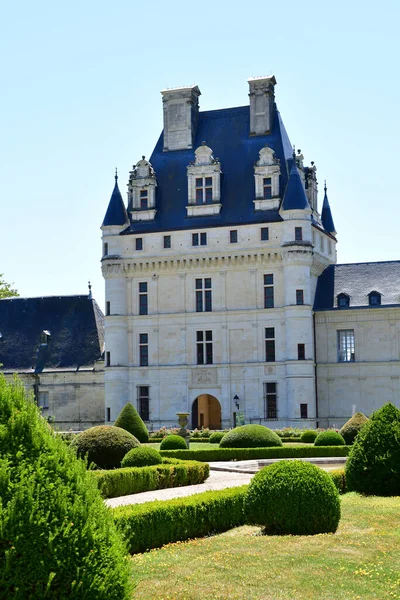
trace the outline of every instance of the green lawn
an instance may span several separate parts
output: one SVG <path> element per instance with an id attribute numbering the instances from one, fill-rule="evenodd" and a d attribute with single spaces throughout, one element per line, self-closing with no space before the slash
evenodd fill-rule
<path id="1" fill-rule="evenodd" d="M 400 498 L 361 497 L 355 494 L 348 494 L 342 497 L 342 519 L 337 533 L 312 536 L 299 536 L 269 537 L 258 535 L 259 528 L 248 526 L 237 528 L 217 536 L 172 544 L 161 549 L 131 557 L 133 576 L 137 584 L 133 598 L 145 600 L 215 600 L 222 599 L 251 600 L 339 600 L 400 599 Z"/>

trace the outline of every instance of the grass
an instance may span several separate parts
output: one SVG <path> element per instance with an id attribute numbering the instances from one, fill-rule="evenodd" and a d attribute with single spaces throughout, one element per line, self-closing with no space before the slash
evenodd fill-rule
<path id="1" fill-rule="evenodd" d="M 144 600 L 228 600 L 339 600 L 400 599 L 400 498 L 363 497 L 353 493 L 342 496 L 342 519 L 337 533 L 312 536 L 261 536 L 257 527 L 243 526 L 217 536 L 178 543 L 131 557 L 133 576 L 137 586 L 132 598 Z"/>

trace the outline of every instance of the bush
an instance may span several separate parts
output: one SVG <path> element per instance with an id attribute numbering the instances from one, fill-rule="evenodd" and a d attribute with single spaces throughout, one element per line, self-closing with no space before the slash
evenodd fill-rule
<path id="1" fill-rule="evenodd" d="M 225 432 L 216 432 L 212 433 L 209 439 L 209 443 L 214 444 L 218 444 L 220 443 L 222 439 L 226 434 Z"/>
<path id="2" fill-rule="evenodd" d="M 115 527 L 110 510 L 106 508 L 91 474 L 87 472 L 84 462 L 77 459 L 75 454 L 51 429 L 42 417 L 33 400 L 26 398 L 23 384 L 16 379 L 11 386 L 0 376 L 0 507 L 0 598 L 40 600 L 47 598 L 58 600 L 118 600 L 131 598 L 128 584 L 130 568 L 125 556 L 126 549 Z"/>
<path id="3" fill-rule="evenodd" d="M 114 426 L 122 428 L 132 434 L 139 442 L 144 443 L 148 442 L 149 438 L 149 433 L 145 424 L 137 411 L 131 403 L 127 403 L 123 408 L 115 421 Z"/>
<path id="4" fill-rule="evenodd" d="M 346 445 L 352 445 L 357 435 L 363 426 L 367 423 L 369 419 L 361 412 L 357 412 L 344 424 L 339 433 L 341 434 L 345 441 Z"/>
<path id="5" fill-rule="evenodd" d="M 314 446 L 340 446 L 345 445 L 345 441 L 341 435 L 337 432 L 333 430 L 327 430 L 319 433 L 314 442 Z"/>
<path id="6" fill-rule="evenodd" d="M 159 452 L 153 448 L 147 447 L 137 447 L 129 451 L 124 457 L 121 462 L 121 467 L 141 467 L 160 464 L 162 463 L 162 458 Z"/>
<path id="7" fill-rule="evenodd" d="M 247 486 L 230 488 L 219 491 L 206 492 L 183 498 L 132 505 L 117 508 L 113 510 L 115 522 L 127 541 L 129 550 L 132 554 L 160 547 L 165 544 L 208 535 L 225 531 L 237 526 L 244 524 L 243 503 L 244 494 Z"/>
<path id="8" fill-rule="evenodd" d="M 344 446 L 333 446 L 323 447 L 307 446 L 287 447 L 283 446 L 272 448 L 223 448 L 190 450 L 160 450 L 161 455 L 169 457 L 187 460 L 194 460 L 208 462 L 219 461 L 265 459 L 290 458 L 323 457 L 342 457 L 348 455 L 350 447 Z"/>
<path id="9" fill-rule="evenodd" d="M 187 449 L 187 446 L 185 441 L 184 438 L 178 435 L 168 435 L 168 436 L 164 438 L 160 445 L 160 450 L 186 449 Z"/>
<path id="10" fill-rule="evenodd" d="M 340 503 L 339 494 L 329 474 L 316 466 L 303 461 L 281 461 L 259 471 L 250 482 L 244 501 L 244 506 L 246 522 L 261 525 L 265 534 L 291 535 L 311 535 L 336 531 L 340 518 Z"/>
<path id="11" fill-rule="evenodd" d="M 301 435 L 300 438 L 300 442 L 305 443 L 314 443 L 316 439 L 318 436 L 318 432 L 314 430 L 304 430 Z"/>
<path id="12" fill-rule="evenodd" d="M 79 434 L 71 443 L 71 447 L 76 449 L 78 456 L 83 457 L 87 455 L 89 464 L 94 463 L 101 468 L 115 468 L 119 467 L 124 456 L 133 448 L 140 446 L 139 441 L 131 434 L 122 428 L 104 425 L 93 427 Z"/>
<path id="13" fill-rule="evenodd" d="M 276 446 L 282 446 L 282 440 L 273 431 L 261 425 L 245 425 L 233 429 L 224 436 L 220 443 L 220 448 L 258 448 Z"/>
<path id="14" fill-rule="evenodd" d="M 338 490 L 340 494 L 342 494 L 346 493 L 346 484 L 345 469 L 343 468 L 341 469 L 335 469 L 327 472 L 332 478 L 333 482 L 335 486 Z"/>
<path id="15" fill-rule="evenodd" d="M 172 459 L 167 463 L 168 459 L 164 459 L 162 464 L 145 467 L 140 467 L 122 468 L 109 471 L 95 471 L 93 474 L 98 482 L 99 487 L 104 497 L 110 498 L 150 491 L 154 490 L 199 484 L 204 482 L 209 477 L 209 464 L 192 461 L 181 461 Z"/>
<path id="16" fill-rule="evenodd" d="M 395 496 L 400 495 L 400 411 L 393 404 L 388 403 L 372 414 L 369 420 L 358 434 L 350 451 L 348 460 L 346 464 L 346 481 L 348 490 L 381 496 Z"/>

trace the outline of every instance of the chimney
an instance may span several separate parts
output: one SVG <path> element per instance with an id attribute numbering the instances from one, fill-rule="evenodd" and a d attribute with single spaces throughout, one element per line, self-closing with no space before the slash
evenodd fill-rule
<path id="1" fill-rule="evenodd" d="M 276 84 L 276 80 L 274 76 L 262 77 L 251 78 L 248 80 L 249 86 L 250 108 L 250 135 L 253 136 L 270 134 L 272 128 L 274 111 L 274 87 Z"/>
<path id="2" fill-rule="evenodd" d="M 186 87 L 170 89 L 161 91 L 163 103 L 164 133 L 164 151 L 192 149 L 196 130 L 199 107 L 198 97 L 202 94 L 197 86 L 188 86 Z"/>

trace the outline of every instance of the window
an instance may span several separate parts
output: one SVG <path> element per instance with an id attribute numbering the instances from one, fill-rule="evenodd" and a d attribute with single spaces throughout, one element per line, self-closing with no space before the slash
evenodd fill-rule
<path id="1" fill-rule="evenodd" d="M 330 240 L 328 240 L 328 252 L 330 256 L 332 253 L 332 244 Z"/>
<path id="2" fill-rule="evenodd" d="M 146 333 L 142 333 L 140 334 L 139 335 L 139 365 L 142 366 L 148 366 L 148 334 Z"/>
<path id="3" fill-rule="evenodd" d="M 350 307 L 350 298 L 347 294 L 343 293 L 342 293 L 337 296 L 337 306 L 340 308 Z"/>
<path id="4" fill-rule="evenodd" d="M 49 330 L 43 330 L 41 334 L 41 342 L 40 340 L 41 345 L 48 345 L 49 341 L 50 343 L 51 334 Z"/>
<path id="5" fill-rule="evenodd" d="M 213 352 L 212 335 L 212 331 L 209 330 L 205 331 L 196 331 L 196 336 L 197 364 L 213 364 Z"/>
<path id="6" fill-rule="evenodd" d="M 147 282 L 140 282 L 139 285 L 139 315 L 147 315 L 148 313 L 148 286 Z"/>
<path id="7" fill-rule="evenodd" d="M 103 246 L 103 256 L 107 256 L 108 254 L 108 243 L 104 243 Z"/>
<path id="8" fill-rule="evenodd" d="M 148 208 L 148 190 L 141 190 L 140 193 L 140 209 L 143 210 L 147 210 Z"/>
<path id="9" fill-rule="evenodd" d="M 112 408 L 108 407 L 106 409 L 106 420 L 107 422 L 111 421 L 111 409 Z"/>
<path id="10" fill-rule="evenodd" d="M 266 359 L 265 357 L 266 362 L 275 362 L 275 330 L 272 326 L 268 328 L 265 328 L 265 351 Z"/>
<path id="11" fill-rule="evenodd" d="M 169 235 L 165 235 L 163 238 L 163 247 L 166 249 L 170 249 L 171 247 L 171 236 Z"/>
<path id="12" fill-rule="evenodd" d="M 268 178 L 263 178 L 263 199 L 268 199 L 272 198 L 272 178 L 270 177 L 266 177 Z"/>
<path id="13" fill-rule="evenodd" d="M 261 230 L 261 241 L 268 241 L 269 239 L 269 231 L 268 227 L 262 227 Z"/>
<path id="14" fill-rule="evenodd" d="M 308 417 L 308 404 L 306 403 L 301 403 L 300 406 L 300 418 L 305 419 L 309 418 Z"/>
<path id="15" fill-rule="evenodd" d="M 230 233 L 230 243 L 237 243 L 238 241 L 238 234 L 237 230 L 231 230 Z"/>
<path id="16" fill-rule="evenodd" d="M 355 349 L 354 330 L 348 330 L 338 330 L 337 334 L 338 338 L 338 362 L 355 362 Z"/>
<path id="17" fill-rule="evenodd" d="M 302 290 L 296 290 L 296 304 L 299 305 L 303 305 L 304 303 L 304 291 Z"/>
<path id="18" fill-rule="evenodd" d="M 381 294 L 377 292 L 374 291 L 369 294 L 369 305 L 372 306 L 377 306 L 381 305 Z"/>
<path id="19" fill-rule="evenodd" d="M 194 246 L 203 245 L 201 246 L 207 245 L 207 233 L 193 233 L 192 236 L 192 245 Z"/>
<path id="20" fill-rule="evenodd" d="M 106 316 L 109 316 L 111 312 L 110 301 L 107 301 L 106 304 Z"/>
<path id="21" fill-rule="evenodd" d="M 265 274 L 264 277 L 264 308 L 273 308 L 274 306 L 274 297 L 273 278 L 273 274 Z"/>
<path id="22" fill-rule="evenodd" d="M 199 279 L 201 278 L 195 280 L 196 294 L 196 312 L 212 312 L 212 297 L 211 282 L 211 278 Z"/>
<path id="23" fill-rule="evenodd" d="M 320 247 L 322 252 L 324 252 L 325 249 L 324 238 L 321 234 L 320 239 Z"/>
<path id="24" fill-rule="evenodd" d="M 295 227 L 295 241 L 302 241 L 303 239 L 302 231 L 302 227 Z"/>
<path id="25" fill-rule="evenodd" d="M 48 409 L 49 407 L 49 392 L 47 391 L 39 391 L 38 396 L 38 406 L 43 409 Z"/>
<path id="26" fill-rule="evenodd" d="M 278 419 L 277 402 L 277 382 L 265 382 L 264 385 L 264 419 Z"/>
<path id="27" fill-rule="evenodd" d="M 149 386 L 138 386 L 137 391 L 138 389 L 138 398 L 137 400 L 138 412 L 143 421 L 149 421 L 149 413 L 150 415 L 149 406 Z"/>
<path id="28" fill-rule="evenodd" d="M 106 353 L 106 367 L 110 367 L 111 362 L 111 358 L 110 353 L 108 350 Z"/>
<path id="29" fill-rule="evenodd" d="M 301 343 L 297 345 L 298 351 L 298 360 L 305 360 L 305 344 Z"/>
<path id="30" fill-rule="evenodd" d="M 136 238 L 135 243 L 136 250 L 139 251 L 143 250 L 143 238 Z"/>
<path id="31" fill-rule="evenodd" d="M 196 204 L 204 204 L 204 203 L 208 204 L 212 203 L 213 199 L 212 190 L 212 177 L 201 177 L 196 179 L 196 183 L 195 196 Z"/>

